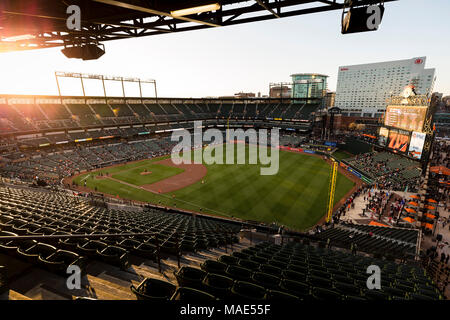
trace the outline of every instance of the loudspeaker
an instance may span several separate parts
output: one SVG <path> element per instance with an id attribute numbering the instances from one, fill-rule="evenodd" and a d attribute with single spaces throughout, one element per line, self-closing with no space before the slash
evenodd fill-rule
<path id="1" fill-rule="evenodd" d="M 83 48 L 82 57 L 83 60 L 94 60 L 99 58 L 106 52 L 98 46 L 93 44 L 88 44 L 81 47 Z"/>
<path id="2" fill-rule="evenodd" d="M 73 58 L 87 60 L 94 60 L 100 58 L 105 52 L 103 49 L 98 46 L 94 44 L 84 44 L 80 46 L 78 46 L 66 47 L 60 51 L 68 58 Z"/>
<path id="3" fill-rule="evenodd" d="M 341 33 L 343 34 L 363 32 L 374 31 L 378 30 L 378 25 L 374 25 L 377 15 L 380 24 L 384 13 L 384 5 L 371 5 L 373 6 L 354 8 L 350 8 L 348 12 L 346 12 L 342 19 L 342 24 Z"/>
<path id="4" fill-rule="evenodd" d="M 81 47 L 77 46 L 72 46 L 74 47 L 66 47 L 60 51 L 68 58 L 81 58 L 82 54 L 82 50 Z"/>

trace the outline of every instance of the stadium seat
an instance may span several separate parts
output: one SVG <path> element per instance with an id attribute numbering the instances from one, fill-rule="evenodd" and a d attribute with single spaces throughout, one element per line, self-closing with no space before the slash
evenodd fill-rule
<path id="1" fill-rule="evenodd" d="M 128 256 L 128 252 L 122 248 L 115 246 L 108 246 L 101 251 L 97 251 L 100 257 L 104 262 L 109 263 L 113 265 L 119 266 L 122 269 L 127 269 L 129 265 Z"/>
<path id="2" fill-rule="evenodd" d="M 328 288 L 332 287 L 332 282 L 330 279 L 314 276 L 308 276 L 307 281 L 312 287 Z"/>
<path id="3" fill-rule="evenodd" d="M 279 288 L 280 282 L 280 278 L 277 277 L 269 274 L 267 274 L 260 272 L 254 272 L 251 278 L 253 282 L 267 289 L 278 290 Z"/>
<path id="4" fill-rule="evenodd" d="M 256 262 L 250 260 L 244 259 L 240 259 L 238 262 L 238 266 L 240 266 L 251 270 L 255 270 L 259 268 L 260 264 Z"/>
<path id="5" fill-rule="evenodd" d="M 340 300 L 342 299 L 340 294 L 337 292 L 330 290 L 318 287 L 316 287 L 312 289 L 312 294 L 315 299 L 320 300 L 331 300 L 333 301 Z"/>
<path id="6" fill-rule="evenodd" d="M 241 298 L 247 300 L 264 300 L 266 297 L 266 291 L 263 287 L 244 281 L 236 281 L 232 287 L 231 292 L 232 293 L 234 298 Z"/>
<path id="7" fill-rule="evenodd" d="M 198 303 L 202 301 L 211 301 L 216 300 L 216 297 L 208 293 L 194 288 L 184 287 L 179 287 L 175 292 L 171 298 L 170 300 L 177 301 L 186 301 Z"/>
<path id="8" fill-rule="evenodd" d="M 364 294 L 364 297 L 369 300 L 374 300 L 378 301 L 385 300 L 389 300 L 389 295 L 379 290 L 366 290 Z"/>
<path id="9" fill-rule="evenodd" d="M 145 243 L 141 243 L 134 249 L 133 253 L 138 256 L 156 261 L 156 255 L 157 247 L 154 245 L 147 243 L 143 242 Z"/>
<path id="10" fill-rule="evenodd" d="M 250 256 L 249 260 L 257 262 L 259 264 L 265 264 L 268 260 L 267 258 L 259 257 L 261 256 L 253 255 L 255 256 Z"/>
<path id="11" fill-rule="evenodd" d="M 383 288 L 383 291 L 389 295 L 389 296 L 394 297 L 394 296 L 399 297 L 405 297 L 405 295 L 406 293 L 402 290 L 395 288 L 390 287 L 387 287 Z"/>
<path id="12" fill-rule="evenodd" d="M 153 300 L 157 301 L 162 300 L 168 300 L 172 297 L 176 290 L 176 286 L 168 282 L 157 279 L 151 278 L 146 278 L 136 287 L 133 285 L 130 286 L 131 291 L 135 294 L 138 300 Z"/>
<path id="13" fill-rule="evenodd" d="M 298 297 L 304 300 L 306 300 L 310 298 L 310 288 L 308 284 L 291 280 L 286 279 L 282 279 L 280 285 L 281 290 L 288 293 Z"/>
<path id="14" fill-rule="evenodd" d="M 299 272 L 294 271 L 289 269 L 285 270 L 283 270 L 282 275 L 283 278 L 300 282 L 305 282 L 307 279 L 307 274 Z"/>
<path id="15" fill-rule="evenodd" d="M 298 301 L 301 299 L 300 298 L 296 296 L 285 292 L 273 290 L 268 290 L 266 294 L 266 300 L 279 301 Z"/>
<path id="16" fill-rule="evenodd" d="M 47 257 L 39 256 L 39 263 L 44 267 L 50 271 L 62 275 L 67 276 L 67 270 L 68 266 L 72 265 L 76 265 L 78 267 L 82 270 L 84 269 L 86 263 L 85 259 L 81 257 L 75 253 L 68 251 L 62 250 L 58 250 Z"/>
<path id="17" fill-rule="evenodd" d="M 18 248 L 18 244 L 12 241 L 4 240 L 5 241 L 0 241 L 0 251 L 4 252 L 5 253 L 14 253 L 16 252 Z M 12 232 L 6 231 L 1 230 L 3 231 L 0 231 L 0 236 L 17 236 L 19 235 Z"/>
<path id="18" fill-rule="evenodd" d="M 229 265 L 226 270 L 226 276 L 227 276 L 235 280 L 250 281 L 251 275 L 252 275 L 252 271 L 248 269 L 241 267 L 233 265 Z"/>
<path id="19" fill-rule="evenodd" d="M 408 296 L 410 300 L 425 301 L 435 301 L 436 299 L 432 297 L 416 293 L 409 293 Z"/>
<path id="20" fill-rule="evenodd" d="M 224 263 L 228 265 L 237 265 L 239 259 L 235 257 L 227 255 L 223 255 L 219 257 L 218 261 Z"/>
<path id="21" fill-rule="evenodd" d="M 282 273 L 282 269 L 279 268 L 271 265 L 265 264 L 261 264 L 260 267 L 260 271 L 264 273 L 265 273 L 279 277 L 280 277 Z"/>
<path id="22" fill-rule="evenodd" d="M 278 258 L 273 258 L 275 259 L 269 260 L 267 264 L 278 268 L 283 269 L 287 268 L 289 260 L 290 259 L 286 259 L 286 262 L 285 262 L 278 260 L 274 260 Z"/>
<path id="23" fill-rule="evenodd" d="M 217 274 L 224 275 L 226 270 L 227 266 L 226 264 L 218 261 L 212 260 L 205 260 L 200 266 L 202 270 L 208 273 L 212 273 Z"/>
<path id="24" fill-rule="evenodd" d="M 23 251 L 19 248 L 17 252 L 21 258 L 22 258 L 28 262 L 37 264 L 39 262 L 39 258 L 45 259 L 46 258 L 52 254 L 57 251 L 56 247 L 47 244 L 41 243 L 37 243 L 37 244 Z"/>
<path id="25" fill-rule="evenodd" d="M 180 287 L 187 287 L 201 289 L 202 287 L 202 282 L 205 276 L 206 276 L 206 272 L 203 271 L 199 269 L 185 266 L 182 266 L 178 271 L 174 272 L 175 276 Z"/>
<path id="26" fill-rule="evenodd" d="M 234 252 L 233 251 L 232 256 L 240 259 L 248 259 L 250 256 L 251 255 L 240 252 Z"/>
<path id="27" fill-rule="evenodd" d="M 361 292 L 360 288 L 354 285 L 348 283 L 336 282 L 334 284 L 334 290 L 342 294 L 348 296 L 348 295 L 352 296 L 358 296 L 362 293 Z"/>
<path id="28" fill-rule="evenodd" d="M 203 287 L 205 291 L 210 293 L 216 297 L 220 299 L 224 299 L 228 297 L 231 292 L 231 288 L 234 282 L 231 278 L 221 275 L 212 273 L 208 273 L 205 277 L 203 281 Z"/>
<path id="29" fill-rule="evenodd" d="M 81 253 L 83 255 L 90 258 L 94 258 L 94 257 L 98 256 L 98 252 L 100 252 L 105 248 L 107 247 L 107 244 L 103 242 L 96 240 L 90 240 L 92 241 L 88 241 L 83 244 L 78 244 L 77 247 L 77 251 Z"/>

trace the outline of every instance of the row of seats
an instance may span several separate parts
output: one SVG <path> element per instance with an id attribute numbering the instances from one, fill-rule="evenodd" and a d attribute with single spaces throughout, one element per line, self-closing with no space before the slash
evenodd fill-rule
<path id="1" fill-rule="evenodd" d="M 212 104 L 161 104 L 155 103 L 153 104 L 84 104 L 16 105 L 0 104 L 0 128 L 1 132 L 7 132 L 74 127 L 80 127 L 100 125 L 110 125 L 140 123 L 144 121 L 153 121 L 157 122 L 189 120 L 213 118 L 256 118 L 260 119 L 271 118 L 279 118 L 309 120 L 313 112 L 318 108 L 318 104 L 292 104 L 240 103 L 230 104 L 224 103 Z"/>
<path id="2" fill-rule="evenodd" d="M 79 238 L 55 239 L 44 239 L 37 242 L 32 240 L 20 241 L 0 241 L 0 251 L 13 255 L 34 264 L 42 266 L 52 271 L 61 273 L 71 264 L 85 265 L 86 259 L 97 259 L 125 269 L 129 266 L 129 254 L 155 260 L 158 256 L 173 255 L 220 246 L 239 241 L 235 235 L 240 230 L 239 226 L 208 219 L 178 214 L 172 214 L 156 209 L 132 212 L 95 208 L 77 198 L 65 195 L 8 188 L 0 188 L 0 235 L 5 236 L 30 235 L 115 234 L 138 233 L 147 235 L 129 236 L 101 237 L 97 239 Z"/>
<path id="3" fill-rule="evenodd" d="M 207 260 L 201 264 L 201 268 L 183 267 L 175 273 L 179 288 L 192 288 L 219 299 L 244 298 L 254 300 L 270 299 L 319 300 L 437 300 L 443 297 L 421 267 L 416 265 L 396 264 L 392 262 L 367 257 L 351 255 L 343 252 L 297 243 L 291 242 L 282 246 L 269 243 L 262 243 L 228 255 L 223 255 L 217 260 Z M 153 286 L 153 280 L 148 279 L 139 286 L 131 289 L 141 299 L 172 299 L 176 288 L 168 283 L 160 286 Z M 372 265 L 377 265 L 381 270 L 381 289 L 368 290 L 367 283 L 368 276 L 367 268 Z M 167 291 L 163 290 L 161 286 L 172 289 Z M 194 297 L 187 295 L 186 300 Z"/>
<path id="4" fill-rule="evenodd" d="M 372 236 L 367 232 L 359 231 L 355 226 L 355 230 L 348 227 L 336 226 L 336 227 L 328 229 L 319 233 L 314 234 L 316 238 L 324 241 L 328 241 L 342 247 L 350 248 L 352 244 L 356 244 L 358 252 L 359 251 L 375 254 L 383 255 L 383 256 L 387 255 L 395 257 L 406 257 L 408 256 L 413 257 L 416 251 L 416 243 L 411 241 L 401 242 L 401 240 L 389 237 L 389 230 L 383 235 L 374 233 Z M 391 229 L 386 227 L 378 227 L 380 228 Z M 404 239 L 411 239 L 409 236 Z M 417 234 L 417 230 L 413 232 Z"/>

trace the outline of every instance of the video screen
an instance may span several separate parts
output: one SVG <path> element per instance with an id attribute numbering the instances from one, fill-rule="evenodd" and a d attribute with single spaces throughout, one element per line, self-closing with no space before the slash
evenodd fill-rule
<path id="1" fill-rule="evenodd" d="M 388 140 L 388 148 L 399 152 L 406 153 L 408 149 L 409 138 L 410 138 L 409 134 L 407 131 L 397 130 L 390 130 Z"/>
<path id="2" fill-rule="evenodd" d="M 385 125 L 405 130 L 411 131 L 422 132 L 425 119 L 427 111 L 427 107 L 409 106 L 388 106 L 386 110 Z"/>
<path id="3" fill-rule="evenodd" d="M 386 146 L 388 138 L 389 133 L 389 129 L 382 127 L 381 127 L 379 132 L 378 143 L 381 146 Z"/>
<path id="4" fill-rule="evenodd" d="M 426 134 L 418 132 L 413 132 L 411 136 L 411 139 L 409 148 L 408 152 L 408 156 L 412 157 L 412 158 L 420 160 L 422 156 L 423 148 L 426 136 Z"/>

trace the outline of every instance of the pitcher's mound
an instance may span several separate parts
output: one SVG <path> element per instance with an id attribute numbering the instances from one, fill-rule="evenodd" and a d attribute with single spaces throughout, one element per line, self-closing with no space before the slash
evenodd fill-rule
<path id="1" fill-rule="evenodd" d="M 141 172 L 140 175 L 148 175 L 152 173 L 153 172 Z"/>
<path id="2" fill-rule="evenodd" d="M 151 184 L 140 186 L 142 188 L 155 193 L 165 193 L 175 191 L 181 189 L 190 185 L 198 181 L 202 180 L 207 173 L 207 169 L 205 165 L 201 164 L 181 164 L 177 165 L 173 163 L 171 159 L 165 159 L 154 163 L 157 164 L 161 164 L 167 166 L 180 168 L 185 170 L 183 172 L 176 175 L 160 181 Z"/>

